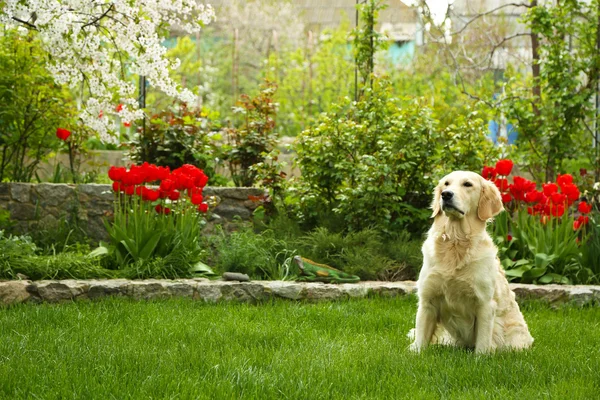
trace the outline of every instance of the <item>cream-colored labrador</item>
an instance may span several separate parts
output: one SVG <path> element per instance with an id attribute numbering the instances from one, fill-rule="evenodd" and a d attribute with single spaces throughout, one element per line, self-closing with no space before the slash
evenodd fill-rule
<path id="1" fill-rule="evenodd" d="M 411 333 L 415 338 L 409 349 L 418 352 L 431 343 L 445 343 L 473 349 L 478 353 L 486 353 L 505 348 L 522 349 L 530 347 L 533 341 L 497 256 L 497 250 L 486 230 L 486 222 L 503 210 L 500 192 L 495 185 L 474 172 L 456 171 L 443 178 L 436 188 L 432 205 L 434 221 L 422 248 L 424 262 L 417 284 L 419 301 L 415 328 Z"/>

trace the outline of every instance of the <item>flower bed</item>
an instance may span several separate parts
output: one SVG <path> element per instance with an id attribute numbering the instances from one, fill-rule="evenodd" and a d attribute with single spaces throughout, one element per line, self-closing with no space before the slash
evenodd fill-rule
<path id="1" fill-rule="evenodd" d="M 539 185 L 521 176 L 512 176 L 512 184 L 508 179 L 513 167 L 512 160 L 500 160 L 494 167 L 484 166 L 482 173 L 483 177 L 493 181 L 500 191 L 506 212 L 497 216 L 492 228 L 492 233 L 499 248 L 502 264 L 509 279 L 527 283 L 585 283 L 598 282 L 600 270 L 598 246 L 598 226 L 593 211 L 594 205 L 587 201 L 587 191 L 583 197 L 571 174 L 558 175 L 556 181 Z"/>

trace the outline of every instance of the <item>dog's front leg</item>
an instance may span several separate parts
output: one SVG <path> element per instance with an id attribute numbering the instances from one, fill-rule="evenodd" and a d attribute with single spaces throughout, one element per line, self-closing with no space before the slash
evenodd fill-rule
<path id="1" fill-rule="evenodd" d="M 476 314 L 476 322 L 475 326 L 476 332 L 476 336 L 475 351 L 478 353 L 489 353 L 492 349 L 493 330 L 495 315 L 496 305 L 494 301 L 490 301 L 480 305 Z"/>
<path id="2" fill-rule="evenodd" d="M 421 301 L 418 308 L 416 319 L 415 340 L 410 346 L 409 349 L 415 352 L 419 352 L 428 345 L 430 344 L 433 335 L 436 329 L 437 323 L 437 312 L 434 306 L 432 306 L 429 302 Z"/>

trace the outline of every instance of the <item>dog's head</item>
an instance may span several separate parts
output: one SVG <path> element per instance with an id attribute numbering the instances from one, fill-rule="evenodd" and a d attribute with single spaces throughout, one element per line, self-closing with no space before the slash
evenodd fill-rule
<path id="1" fill-rule="evenodd" d="M 435 189 L 434 198 L 432 205 L 433 213 L 432 217 L 435 217 L 442 212 L 449 218 L 461 219 L 467 217 L 475 217 L 482 221 L 485 221 L 499 214 L 503 209 L 501 195 L 497 187 L 491 182 L 486 180 L 477 173 L 465 171 L 455 171 L 442 178 Z"/>

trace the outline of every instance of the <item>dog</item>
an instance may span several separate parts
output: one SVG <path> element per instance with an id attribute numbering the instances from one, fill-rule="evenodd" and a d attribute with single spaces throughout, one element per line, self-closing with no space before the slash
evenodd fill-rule
<path id="1" fill-rule="evenodd" d="M 512 349 L 517 350 L 529 348 L 533 344 L 533 339 L 506 278 L 497 255 L 497 249 L 486 230 L 486 222 L 504 210 L 498 187 L 475 172 L 455 171 L 441 179 L 435 190 L 432 206 L 434 220 L 422 248 L 424 259 L 417 283 L 418 305 L 415 328 L 408 334 L 415 339 L 408 349 L 419 352 L 431 344 L 448 344 L 471 349 L 478 353 L 489 353 L 499 350 Z"/>

